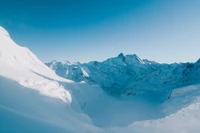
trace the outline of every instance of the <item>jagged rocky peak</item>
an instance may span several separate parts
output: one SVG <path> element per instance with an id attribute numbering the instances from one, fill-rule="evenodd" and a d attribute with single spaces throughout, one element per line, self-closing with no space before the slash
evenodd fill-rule
<path id="1" fill-rule="evenodd" d="M 116 57 L 122 60 L 124 62 L 125 61 L 125 57 L 123 53 L 121 53 Z"/>
<path id="2" fill-rule="evenodd" d="M 121 58 L 125 58 L 124 54 L 122 53 L 121 53 L 116 57 Z"/>
<path id="3" fill-rule="evenodd" d="M 121 53 L 116 57 L 121 59 L 122 59 L 122 60 L 127 62 L 128 63 L 139 63 L 144 64 L 144 61 L 139 58 L 136 54 L 131 54 L 125 55 L 122 53 Z"/>

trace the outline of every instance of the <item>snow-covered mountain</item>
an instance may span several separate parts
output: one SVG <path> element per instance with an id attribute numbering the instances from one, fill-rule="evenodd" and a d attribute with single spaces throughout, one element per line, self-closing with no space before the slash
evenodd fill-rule
<path id="1" fill-rule="evenodd" d="M 83 85 L 81 92 L 78 85 L 72 81 L 60 77 L 56 75 L 54 71 L 53 71 L 43 63 L 27 48 L 21 47 L 13 41 L 8 33 L 4 28 L 0 27 L 0 133 L 4 133 L 11 132 L 15 133 L 20 132 L 20 133 L 31 132 L 33 133 L 38 132 L 62 133 L 71 132 L 91 132 L 98 131 L 98 128 L 92 125 L 92 121 L 86 114 L 82 113 L 81 108 L 84 105 L 85 101 L 83 93 L 84 87 Z M 79 129 L 78 127 L 72 125 L 78 125 Z"/>
<path id="2" fill-rule="evenodd" d="M 58 76 L 50 69 L 46 66 L 28 49 L 24 47 L 21 47 L 11 40 L 10 36 L 6 30 L 1 27 L 0 28 L 0 71 L 1 69 L 0 75 L 14 80 L 27 87 L 29 87 L 33 88 L 37 90 L 41 93 L 45 95 L 57 98 L 59 98 L 66 102 L 70 102 L 71 100 L 69 93 L 62 87 L 56 82 L 56 80 L 66 82 L 72 82 L 72 81 L 64 79 Z M 53 80 L 51 80 L 47 79 L 49 78 Z M 52 87 L 47 87 L 50 86 Z"/>
<path id="3" fill-rule="evenodd" d="M 53 70 L 52 70 L 43 63 L 27 48 L 21 47 L 12 40 L 9 34 L 4 28 L 0 27 L 0 133 L 6 133 L 10 132 L 15 133 L 42 133 L 46 132 L 51 133 L 119 133 L 123 132 L 126 133 L 178 133 L 198 133 L 200 129 L 199 125 L 200 121 L 200 85 L 195 83 L 200 83 L 199 77 L 200 73 L 200 61 L 193 63 L 171 64 L 161 64 L 141 59 L 135 55 L 129 55 L 125 56 L 121 54 L 117 57 L 109 59 L 103 62 L 93 62 L 82 64 L 77 62 L 71 63 L 66 61 L 60 62 L 54 61 L 48 64 Z M 114 97 L 115 94 L 123 94 L 119 97 Z M 180 88 L 176 88 L 176 86 L 184 86 Z"/>
<path id="4" fill-rule="evenodd" d="M 46 64 L 60 76 L 77 82 L 85 81 L 90 84 L 97 84 L 103 88 L 110 93 L 125 94 L 131 95 L 132 94 L 142 93 L 148 90 L 148 91 L 165 89 L 171 91 L 172 89 L 196 83 L 198 83 L 200 78 L 200 59 L 195 63 L 188 63 L 160 64 L 153 61 L 144 60 L 140 59 L 137 55 L 127 55 L 125 56 L 121 53 L 116 57 L 108 59 L 102 62 L 93 61 L 88 63 L 71 63 L 67 61 L 58 62 L 54 61 Z"/>

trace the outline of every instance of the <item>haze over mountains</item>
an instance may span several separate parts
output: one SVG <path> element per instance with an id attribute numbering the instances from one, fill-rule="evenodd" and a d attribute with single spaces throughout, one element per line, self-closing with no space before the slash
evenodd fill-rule
<path id="1" fill-rule="evenodd" d="M 200 129 L 199 125 L 200 121 L 200 61 L 193 63 L 171 64 L 161 64 L 154 62 L 140 59 L 137 55 L 125 55 L 121 54 L 117 57 L 111 58 L 103 62 L 99 62 L 93 61 L 89 63 L 81 64 L 82 63 L 58 62 L 54 61 L 46 65 L 39 60 L 28 48 L 21 47 L 12 40 L 9 34 L 4 28 L 0 27 L 0 133 L 5 133 L 10 132 L 15 133 L 41 133 L 45 132 L 52 133 L 118 133 L 170 133 L 198 133 Z"/>

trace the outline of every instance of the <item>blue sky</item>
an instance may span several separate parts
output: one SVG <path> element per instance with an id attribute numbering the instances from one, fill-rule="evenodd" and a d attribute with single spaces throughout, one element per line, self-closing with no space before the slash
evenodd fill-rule
<path id="1" fill-rule="evenodd" d="M 154 60 L 160 62 L 165 62 L 169 63 L 174 62 L 193 62 L 200 58 L 200 0 L 47 0 L 32 0 L 0 0 L 0 25 L 7 29 L 15 42 L 22 46 L 26 46 L 38 56 L 43 62 L 48 62 L 52 60 L 64 60 L 86 62 L 93 60 L 101 61 L 107 58 L 116 56 L 122 52 L 125 54 L 136 54 L 141 58 L 146 58 L 150 60 Z"/>

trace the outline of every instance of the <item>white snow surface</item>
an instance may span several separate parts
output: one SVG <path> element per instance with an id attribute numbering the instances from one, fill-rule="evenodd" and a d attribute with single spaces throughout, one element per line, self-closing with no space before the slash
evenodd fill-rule
<path id="1" fill-rule="evenodd" d="M 5 30 L 1 27 L 0 30 L 0 71 L 0 75 L 14 80 L 25 86 L 38 90 L 40 93 L 51 97 L 58 98 L 66 102 L 71 102 L 71 97 L 68 91 L 63 88 L 63 87 L 59 85 L 57 81 L 72 83 L 72 81 L 65 79 L 62 78 L 58 76 L 49 68 L 42 63 L 28 48 L 22 47 L 21 47 L 14 42 L 10 37 L 7 31 Z"/>
<path id="2" fill-rule="evenodd" d="M 40 61 L 29 49 L 19 46 L 13 41 L 8 33 L 4 28 L 0 27 L 0 133 L 6 133 L 10 132 L 15 133 L 45 133 L 43 132 L 53 133 L 132 133 L 199 133 L 200 129 L 199 125 L 200 121 L 200 85 L 198 84 L 200 71 L 200 61 L 193 63 L 173 64 L 167 65 L 141 59 L 135 55 L 129 55 L 125 56 L 121 53 L 118 57 L 109 59 L 104 62 L 90 62 L 89 64 L 73 63 L 65 61 L 59 63 L 54 61 L 49 64 L 50 68 Z M 109 92 L 115 92 L 115 88 L 119 90 L 124 89 L 120 96 L 112 96 L 106 89 L 112 89 Z M 184 86 L 177 89 L 176 86 Z"/>

